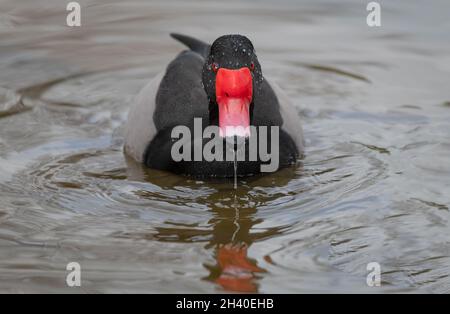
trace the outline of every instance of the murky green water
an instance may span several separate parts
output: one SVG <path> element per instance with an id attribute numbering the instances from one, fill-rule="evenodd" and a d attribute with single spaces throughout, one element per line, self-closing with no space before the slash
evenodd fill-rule
<path id="1" fill-rule="evenodd" d="M 65 4 L 59 1 L 26 1 L 0 0 L 0 292 L 179 292 L 208 293 L 229 291 L 266 292 L 397 292 L 401 291 L 450 292 L 450 231 L 449 224 L 450 150 L 450 26 L 448 1 L 382 1 L 382 28 L 367 28 L 365 1 L 265 1 L 257 4 L 253 1 L 82 1 L 82 27 L 67 28 Z M 307 148 L 303 166 L 258 178 L 239 180 L 237 191 L 230 182 L 203 182 L 146 169 L 125 158 L 122 152 L 123 126 L 132 97 L 183 48 L 167 35 L 173 30 L 211 41 L 224 33 L 242 33 L 252 38 L 265 74 L 276 80 L 295 102 L 304 127 Z M 66 264 L 77 261 L 82 266 L 82 288 L 66 288 Z M 369 288 L 366 284 L 366 264 L 378 261 L 382 270 L 382 288 Z"/>

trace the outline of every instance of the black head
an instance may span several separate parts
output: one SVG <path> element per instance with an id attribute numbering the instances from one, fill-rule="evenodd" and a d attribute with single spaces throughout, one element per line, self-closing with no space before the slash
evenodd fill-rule
<path id="1" fill-rule="evenodd" d="M 218 125 L 221 127 L 234 126 L 248 127 L 251 123 L 251 115 L 254 104 L 253 103 L 254 94 L 259 91 L 263 78 L 260 64 L 259 63 L 252 43 L 247 37 L 240 35 L 226 35 L 218 38 L 212 45 L 208 56 L 203 67 L 202 77 L 203 85 L 210 102 L 210 123 Z M 228 113 L 238 107 L 241 112 L 240 116 L 236 113 Z M 244 117 L 247 111 L 249 117 Z"/>

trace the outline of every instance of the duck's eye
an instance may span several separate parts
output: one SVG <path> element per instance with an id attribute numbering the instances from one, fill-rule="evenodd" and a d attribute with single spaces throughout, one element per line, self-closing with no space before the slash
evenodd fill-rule
<path id="1" fill-rule="evenodd" d="M 251 71 L 254 71 L 255 67 L 254 61 L 253 63 L 252 61 L 249 67 Z"/>
<path id="2" fill-rule="evenodd" d="M 216 74 L 217 70 L 218 72 L 219 66 L 218 64 L 214 62 L 214 64 L 213 62 L 211 68 Z"/>

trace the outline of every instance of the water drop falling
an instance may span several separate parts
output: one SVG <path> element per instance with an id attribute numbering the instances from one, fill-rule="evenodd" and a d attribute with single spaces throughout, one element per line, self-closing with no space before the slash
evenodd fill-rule
<path id="1" fill-rule="evenodd" d="M 234 189 L 237 190 L 237 150 L 234 150 Z"/>
<path id="2" fill-rule="evenodd" d="M 240 218 L 240 212 L 238 206 L 237 200 L 237 196 L 235 193 L 234 198 L 234 203 L 233 203 L 235 211 L 235 217 L 234 222 L 233 222 L 236 227 L 236 229 L 232 237 L 232 242 L 235 243 L 236 241 L 236 237 L 238 234 L 240 230 L 240 226 L 239 222 Z"/>

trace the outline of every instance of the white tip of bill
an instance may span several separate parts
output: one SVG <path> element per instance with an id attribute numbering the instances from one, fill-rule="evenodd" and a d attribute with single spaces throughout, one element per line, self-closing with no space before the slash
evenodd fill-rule
<path id="1" fill-rule="evenodd" d="M 232 137 L 236 136 L 241 137 L 249 137 L 251 133 L 250 131 L 250 127 L 236 126 L 227 126 L 225 127 L 221 127 L 219 131 L 219 135 L 222 137 Z"/>

